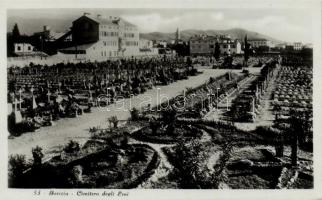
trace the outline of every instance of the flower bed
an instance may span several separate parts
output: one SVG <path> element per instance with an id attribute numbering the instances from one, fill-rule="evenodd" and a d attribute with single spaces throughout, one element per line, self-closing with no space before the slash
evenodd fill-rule
<path id="1" fill-rule="evenodd" d="M 22 187 L 27 188 L 131 188 L 135 187 L 150 176 L 159 165 L 160 159 L 157 152 L 152 148 L 147 145 L 140 144 L 126 145 L 119 147 L 112 147 L 104 144 L 99 148 L 97 148 L 95 152 L 89 152 L 83 149 L 78 153 L 70 154 L 65 154 L 64 156 L 56 157 L 36 168 L 34 167 L 26 173 L 24 174 Z M 92 142 L 92 144 L 101 145 L 101 142 Z M 85 149 L 88 149 L 90 145 L 86 145 Z M 102 146 L 103 150 L 99 150 Z"/>

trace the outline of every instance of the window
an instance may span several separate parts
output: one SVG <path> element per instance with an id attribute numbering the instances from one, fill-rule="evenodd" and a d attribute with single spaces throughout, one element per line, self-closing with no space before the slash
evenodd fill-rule
<path id="1" fill-rule="evenodd" d="M 209 45 L 209 48 L 214 48 L 214 45 Z"/>
<path id="2" fill-rule="evenodd" d="M 32 50 L 31 49 L 31 46 L 28 46 L 28 51 Z"/>
<path id="3" fill-rule="evenodd" d="M 17 49 L 19 51 L 21 51 L 21 46 L 18 46 Z"/>

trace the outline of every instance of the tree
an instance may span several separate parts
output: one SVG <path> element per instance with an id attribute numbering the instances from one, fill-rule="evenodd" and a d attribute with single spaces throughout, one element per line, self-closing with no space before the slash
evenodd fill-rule
<path id="1" fill-rule="evenodd" d="M 117 128 L 118 126 L 119 119 L 118 121 L 117 116 L 113 116 L 109 118 L 108 117 L 109 124 L 110 122 L 110 127 L 112 127 L 111 125 L 113 124 L 113 128 Z"/>
<path id="2" fill-rule="evenodd" d="M 165 125 L 167 126 L 166 131 L 167 134 L 173 134 L 174 132 L 176 119 L 177 113 L 175 109 L 171 108 L 163 111 L 162 112 L 162 120 L 164 124 Z"/>
<path id="3" fill-rule="evenodd" d="M 36 148 L 32 148 L 33 161 L 34 166 L 40 166 L 42 163 L 42 159 L 44 156 L 44 154 L 42 152 L 42 148 L 38 146 L 34 147 Z"/>
<path id="4" fill-rule="evenodd" d="M 28 165 L 25 158 L 25 155 L 21 155 L 18 154 L 14 155 L 10 155 L 9 162 L 9 187 L 19 187 L 20 182 L 21 184 L 21 179 L 24 171 L 28 168 Z"/>
<path id="5" fill-rule="evenodd" d="M 136 108 L 135 107 L 130 111 L 131 119 L 132 121 L 136 121 L 139 120 L 140 116 L 140 111 Z"/>
<path id="6" fill-rule="evenodd" d="M 216 42 L 215 45 L 214 58 L 215 56 L 216 61 L 218 61 L 220 56 L 221 50 L 220 51 L 220 46 L 218 42 Z"/>
<path id="7" fill-rule="evenodd" d="M 244 41 L 245 45 L 244 50 L 244 65 L 247 66 L 247 64 L 249 57 L 250 50 L 250 46 L 247 39 L 247 35 L 246 34 Z"/>
<path id="8" fill-rule="evenodd" d="M 290 113 L 289 124 L 290 122 L 290 127 L 289 131 L 291 139 L 291 149 L 292 147 L 291 154 L 291 161 L 293 166 L 296 166 L 297 164 L 297 153 L 298 149 L 299 141 L 301 141 L 304 136 L 304 128 L 303 124 L 304 124 L 301 114 L 301 113 L 294 110 L 291 110 Z"/>
<path id="9" fill-rule="evenodd" d="M 15 24 L 12 31 L 13 38 L 16 39 L 20 37 L 20 33 L 17 23 L 15 23 Z"/>
<path id="10" fill-rule="evenodd" d="M 149 124 L 149 126 L 151 130 L 153 135 L 155 135 L 157 132 L 158 127 L 159 129 L 160 123 L 153 117 L 154 118 L 150 119 Z"/>

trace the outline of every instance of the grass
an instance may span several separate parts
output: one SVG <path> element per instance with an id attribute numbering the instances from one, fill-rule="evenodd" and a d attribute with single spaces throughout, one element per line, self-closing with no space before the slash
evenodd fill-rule
<path id="1" fill-rule="evenodd" d="M 244 175 L 232 177 L 229 177 L 229 181 L 226 184 L 233 189 L 265 189 L 269 188 L 270 184 L 270 182 L 266 180 L 261 178 L 258 176 L 254 174 L 250 174 L 248 175 Z"/>
<path id="2" fill-rule="evenodd" d="M 241 148 L 239 149 L 235 149 L 231 155 L 231 160 L 239 160 L 246 159 L 254 161 L 264 161 L 266 160 L 266 156 L 264 155 L 260 149 L 256 149 L 248 146 L 248 147 Z"/>

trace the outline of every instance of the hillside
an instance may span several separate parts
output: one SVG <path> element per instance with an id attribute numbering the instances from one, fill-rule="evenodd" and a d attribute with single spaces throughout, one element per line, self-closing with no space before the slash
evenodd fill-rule
<path id="1" fill-rule="evenodd" d="M 275 43 L 279 43 L 283 41 L 281 41 L 276 39 L 256 32 L 249 31 L 244 29 L 234 28 L 235 29 L 221 30 L 199 30 L 191 29 L 180 31 L 181 39 L 188 42 L 189 38 L 195 35 L 204 34 L 212 36 L 225 34 L 229 35 L 233 38 L 240 39 L 238 40 L 243 40 L 247 33 L 248 39 L 255 39 L 264 38 L 272 41 Z M 167 40 L 165 41 L 173 40 L 175 37 L 175 33 L 173 33 L 151 32 L 153 33 L 141 33 L 140 36 L 142 38 L 152 40 Z"/>
<path id="2" fill-rule="evenodd" d="M 18 23 L 20 33 L 30 35 L 38 31 L 42 31 L 44 25 L 48 25 L 54 30 L 58 32 L 64 32 L 70 29 L 71 25 L 72 19 L 66 18 L 68 19 L 62 18 L 53 19 L 47 18 L 37 18 L 27 19 L 19 17 L 9 17 L 7 24 L 7 31 L 9 32 L 12 30 L 14 23 Z M 249 39 L 265 38 L 272 41 L 277 43 L 281 43 L 282 41 L 276 39 L 260 33 L 250 31 L 243 29 L 237 28 L 232 29 L 222 30 L 203 30 L 191 29 L 180 31 L 181 37 L 184 41 L 188 41 L 190 37 L 201 34 L 205 34 L 213 36 L 223 34 L 229 34 L 232 38 L 236 38 L 240 40 L 243 40 L 246 33 Z M 175 39 L 175 33 L 152 32 L 150 33 L 141 33 L 140 36 L 142 38 L 152 40 L 162 40 L 169 41 Z"/>

